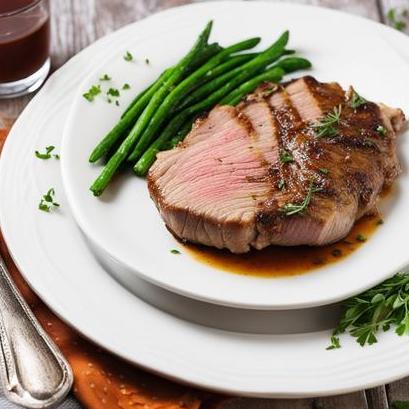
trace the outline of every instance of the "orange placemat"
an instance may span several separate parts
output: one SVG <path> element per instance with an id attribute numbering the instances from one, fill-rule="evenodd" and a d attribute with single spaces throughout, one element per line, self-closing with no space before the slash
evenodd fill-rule
<path id="1" fill-rule="evenodd" d="M 83 338 L 75 331 L 53 314 L 48 308 L 36 295 L 25 282 L 12 260 L 0 232 L 0 252 L 18 288 L 43 327 L 57 344 L 71 365 L 74 375 L 74 395 L 85 408 L 94 409 L 106 408 L 111 409 L 132 409 L 214 409 L 219 406 L 224 399 L 211 394 L 174 383 L 139 369 L 112 355 Z M 0 153 L 12 121 L 0 116 Z"/>

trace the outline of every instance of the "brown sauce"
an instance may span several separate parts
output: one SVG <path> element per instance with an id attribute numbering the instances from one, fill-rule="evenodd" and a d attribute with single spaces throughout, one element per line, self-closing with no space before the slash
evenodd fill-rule
<path id="1" fill-rule="evenodd" d="M 12 15 L 8 17 L 0 17 L 0 83 L 12 82 L 23 79 L 33 74 L 41 68 L 46 61 L 49 55 L 50 39 L 50 25 L 48 11 L 40 5 L 37 6 L 20 14 Z M 0 13 L 10 12 L 35 3 L 35 1 L 23 0 L 0 0 Z"/>
<path id="2" fill-rule="evenodd" d="M 260 251 L 254 249 L 248 253 L 239 255 L 233 254 L 226 250 L 220 250 L 210 247 L 188 244 L 184 244 L 186 251 L 195 259 L 210 266 L 232 273 L 269 278 L 297 275 L 311 271 L 337 262 L 345 258 L 365 244 L 365 240 L 370 238 L 382 222 L 380 216 L 366 216 L 359 220 L 345 239 L 334 244 L 320 247 L 311 247 L 305 246 L 289 247 L 271 246 Z"/>

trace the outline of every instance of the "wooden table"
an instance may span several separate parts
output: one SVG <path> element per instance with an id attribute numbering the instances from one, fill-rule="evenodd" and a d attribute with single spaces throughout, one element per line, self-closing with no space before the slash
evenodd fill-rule
<path id="1" fill-rule="evenodd" d="M 53 32 L 52 39 L 52 70 L 56 69 L 66 62 L 70 57 L 100 37 L 117 29 L 126 24 L 133 22 L 160 10 L 170 7 L 190 3 L 190 0 L 50 0 L 52 11 Z M 333 397 L 284 401 L 284 400 L 250 400 L 236 398 L 225 404 L 223 409 L 383 409 L 394 408 L 393 402 L 405 400 L 409 401 L 409 377 L 400 381 L 387 385 L 355 393 Z M 295 2 L 324 6 L 363 16 L 385 23 L 387 19 L 386 14 L 391 7 L 409 8 L 409 0 L 295 0 Z M 30 97 L 20 98 L 0 101 L 0 112 L 13 117 L 18 115 L 29 101 Z"/>

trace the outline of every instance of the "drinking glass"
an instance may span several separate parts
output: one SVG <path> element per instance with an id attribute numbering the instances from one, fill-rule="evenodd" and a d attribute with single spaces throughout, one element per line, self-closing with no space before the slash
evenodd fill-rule
<path id="1" fill-rule="evenodd" d="M 0 0 L 0 98 L 13 97 L 27 94 L 36 90 L 41 86 L 48 74 L 50 67 L 49 51 L 50 47 L 50 33 L 49 0 Z"/>

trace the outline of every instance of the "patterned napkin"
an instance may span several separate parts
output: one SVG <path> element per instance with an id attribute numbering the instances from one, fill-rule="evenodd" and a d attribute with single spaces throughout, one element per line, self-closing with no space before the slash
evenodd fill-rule
<path id="1" fill-rule="evenodd" d="M 18 288 L 36 316 L 44 328 L 59 347 L 71 365 L 74 375 L 74 395 L 85 408 L 94 409 L 195 409 L 214 409 L 221 408 L 226 399 L 174 383 L 139 369 L 106 352 L 83 338 L 71 328 L 54 315 L 27 285 L 11 259 L 0 232 L 0 252 Z M 13 120 L 0 116 L 0 152 Z"/>

